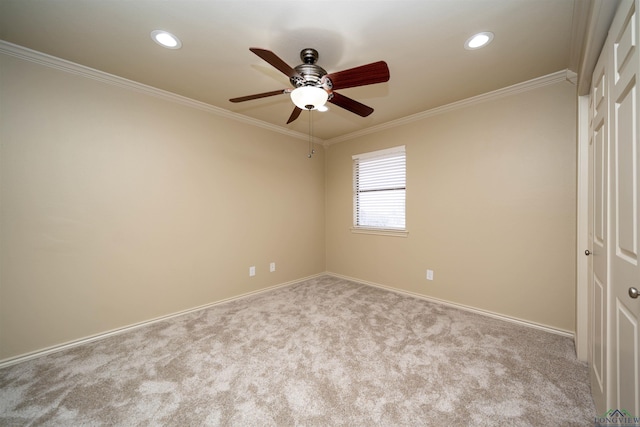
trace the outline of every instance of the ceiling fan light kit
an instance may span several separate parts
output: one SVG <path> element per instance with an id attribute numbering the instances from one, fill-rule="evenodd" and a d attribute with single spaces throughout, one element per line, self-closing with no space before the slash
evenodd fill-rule
<path id="1" fill-rule="evenodd" d="M 317 109 L 320 107 L 324 106 L 328 99 L 329 94 L 325 89 L 315 86 L 302 86 L 293 90 L 290 95 L 293 102 L 298 108 L 308 110 Z"/>

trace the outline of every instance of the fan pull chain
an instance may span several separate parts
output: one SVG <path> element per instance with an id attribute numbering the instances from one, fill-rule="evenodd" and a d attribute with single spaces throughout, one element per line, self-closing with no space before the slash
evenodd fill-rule
<path id="1" fill-rule="evenodd" d="M 315 154 L 315 151 L 313 147 L 313 125 L 312 108 L 309 108 L 309 151 L 308 158 L 312 158 L 313 154 Z"/>

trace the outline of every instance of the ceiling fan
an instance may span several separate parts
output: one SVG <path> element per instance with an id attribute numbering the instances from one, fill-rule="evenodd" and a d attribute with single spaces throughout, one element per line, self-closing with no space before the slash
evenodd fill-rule
<path id="1" fill-rule="evenodd" d="M 289 77 L 293 89 L 290 88 L 235 98 L 228 100 L 235 103 L 283 94 L 290 94 L 292 100 L 296 106 L 288 120 L 287 125 L 297 119 L 303 109 L 310 110 L 316 109 L 328 102 L 338 106 L 363 117 L 370 115 L 374 109 L 348 97 L 335 92 L 335 90 L 386 82 L 390 77 L 388 66 L 385 61 L 380 61 L 329 74 L 321 67 L 316 64 L 319 54 L 315 49 L 309 48 L 303 49 L 300 54 L 302 64 L 292 68 L 271 51 L 258 48 L 249 48 L 252 52 Z"/>

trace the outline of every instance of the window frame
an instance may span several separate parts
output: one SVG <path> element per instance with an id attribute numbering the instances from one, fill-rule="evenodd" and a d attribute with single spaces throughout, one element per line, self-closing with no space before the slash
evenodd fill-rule
<path id="1" fill-rule="evenodd" d="M 354 233 L 382 235 L 405 237 L 408 235 L 407 221 L 407 183 L 406 146 L 402 145 L 385 149 L 353 155 L 352 158 L 352 186 L 353 214 L 351 231 Z M 359 194 L 357 186 L 358 178 L 358 170 L 357 166 L 359 161 L 379 158 L 392 157 L 401 153 L 404 155 L 404 175 L 405 173 L 404 186 L 405 197 L 404 204 L 404 228 L 392 228 L 358 225 L 358 196 Z"/>

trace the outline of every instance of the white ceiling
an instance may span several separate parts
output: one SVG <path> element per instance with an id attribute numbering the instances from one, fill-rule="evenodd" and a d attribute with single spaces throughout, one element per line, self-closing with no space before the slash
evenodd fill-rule
<path id="1" fill-rule="evenodd" d="M 178 94 L 288 129 L 305 133 L 309 127 L 306 112 L 290 125 L 285 124 L 294 106 L 287 95 L 283 95 L 235 104 L 228 102 L 230 98 L 291 87 L 287 77 L 248 50 L 250 46 L 271 50 L 293 67 L 300 63 L 299 51 L 307 47 L 318 49 L 320 56 L 318 64 L 330 73 L 381 60 L 388 62 L 391 77 L 389 83 L 346 89 L 339 92 L 376 109 L 371 116 L 363 118 L 331 104 L 328 113 L 314 113 L 314 131 L 317 137 L 326 140 L 575 66 L 582 38 L 576 36 L 581 9 L 587 0 L 452 0 L 322 1 L 116 0 L 0 0 L 0 39 L 96 69 Z M 150 39 L 150 31 L 162 28 L 177 35 L 184 45 L 180 50 L 165 50 Z M 480 31 L 492 31 L 495 35 L 493 42 L 484 49 L 469 51 L 462 46 L 468 37 Z"/>

